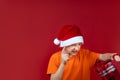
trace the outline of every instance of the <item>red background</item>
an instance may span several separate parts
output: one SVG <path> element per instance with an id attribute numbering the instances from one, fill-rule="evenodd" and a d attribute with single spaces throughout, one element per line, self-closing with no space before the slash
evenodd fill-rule
<path id="1" fill-rule="evenodd" d="M 47 67 L 49 59 L 52 53 L 58 50 L 58 47 L 53 44 L 53 40 L 56 36 L 58 32 L 62 25 L 67 24 L 75 24 L 79 26 L 80 26 L 82 33 L 83 33 L 85 42 L 84 47 L 96 52 L 115 52 L 120 53 L 120 36 L 119 38 L 120 30 L 120 4 L 118 1 L 114 0 L 107 0 L 109 1 L 101 0 L 86 0 L 82 1 L 78 0 L 71 1 L 73 0 L 62 0 L 64 1 L 58 0 L 45 1 L 33 0 L 1 0 L 0 3 L 0 74 L 0 80 L 49 80 L 49 78 L 46 74 Z M 92 80 L 97 80 L 99 79 L 96 73 L 92 71 Z"/>

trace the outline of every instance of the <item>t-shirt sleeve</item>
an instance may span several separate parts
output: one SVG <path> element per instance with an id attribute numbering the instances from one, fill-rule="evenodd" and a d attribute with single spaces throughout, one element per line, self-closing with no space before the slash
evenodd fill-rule
<path id="1" fill-rule="evenodd" d="M 89 51 L 89 61 L 90 67 L 93 67 L 98 59 L 99 59 L 100 53 L 96 53 L 96 52 Z"/>
<path id="2" fill-rule="evenodd" d="M 54 74 L 57 70 L 59 66 L 58 60 L 58 56 L 54 54 L 53 54 L 50 59 L 48 64 L 47 73 L 48 74 Z"/>

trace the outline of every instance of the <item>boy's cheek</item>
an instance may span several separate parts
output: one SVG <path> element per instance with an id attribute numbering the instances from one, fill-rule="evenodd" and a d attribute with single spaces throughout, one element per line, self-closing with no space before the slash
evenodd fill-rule
<path id="1" fill-rule="evenodd" d="M 71 50 L 70 49 L 66 49 L 66 53 L 69 54 L 71 53 Z"/>

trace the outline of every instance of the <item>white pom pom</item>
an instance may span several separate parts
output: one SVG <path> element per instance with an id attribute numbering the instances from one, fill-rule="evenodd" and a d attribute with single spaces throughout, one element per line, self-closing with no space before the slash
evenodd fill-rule
<path id="1" fill-rule="evenodd" d="M 60 42 L 56 37 L 54 40 L 54 44 L 59 45 L 60 43 Z"/>

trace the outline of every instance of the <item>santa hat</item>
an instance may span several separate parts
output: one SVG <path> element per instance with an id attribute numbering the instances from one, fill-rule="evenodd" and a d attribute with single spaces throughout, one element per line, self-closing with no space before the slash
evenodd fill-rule
<path id="1" fill-rule="evenodd" d="M 83 45 L 84 42 L 83 37 L 78 26 L 74 25 L 65 25 L 65 27 L 64 25 L 59 33 L 58 37 L 54 39 L 54 44 L 59 45 L 61 46 L 59 47 L 63 47 L 71 45 L 77 43 L 82 43 Z"/>

